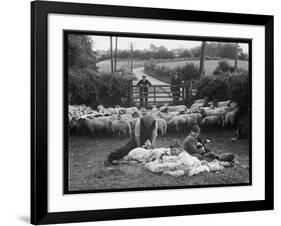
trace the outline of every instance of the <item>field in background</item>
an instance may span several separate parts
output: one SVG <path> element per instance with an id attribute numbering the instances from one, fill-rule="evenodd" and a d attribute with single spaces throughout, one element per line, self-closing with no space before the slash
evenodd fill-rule
<path id="1" fill-rule="evenodd" d="M 109 60 L 105 60 L 97 63 L 98 69 L 99 72 L 110 73 L 111 71 L 111 61 Z M 130 68 L 130 64 L 128 60 L 129 59 L 120 59 L 118 60 L 117 61 L 117 70 L 121 69 L 124 66 L 128 67 L 129 70 Z M 145 60 L 141 60 L 135 59 L 133 61 L 133 68 L 141 67 L 145 66 L 144 65 Z"/>
<path id="2" fill-rule="evenodd" d="M 198 60 L 194 60 L 190 61 L 181 61 L 165 62 L 157 63 L 157 65 L 161 66 L 165 66 L 171 68 L 175 68 L 179 66 L 183 66 L 187 63 L 192 63 L 199 67 L 200 61 Z M 220 60 L 205 60 L 205 66 L 204 64 L 205 70 L 205 75 L 212 74 L 216 67 L 218 66 L 218 62 L 222 61 Z M 239 60 L 238 63 L 238 67 L 244 69 L 244 70 L 248 70 L 248 61 L 243 61 Z M 228 63 L 232 66 L 234 66 L 234 60 L 227 60 Z"/>
<path id="3" fill-rule="evenodd" d="M 202 137 L 211 139 L 213 146 L 213 150 L 218 153 L 227 152 L 231 152 L 236 154 L 237 159 L 240 163 L 236 169 L 232 167 L 216 172 L 207 173 L 207 172 L 191 177 L 175 177 L 164 175 L 158 175 L 144 169 L 142 165 L 138 164 L 125 164 L 117 165 L 112 169 L 104 168 L 103 162 L 108 154 L 125 143 L 129 138 L 94 138 L 87 136 L 70 136 L 69 143 L 69 187 L 71 191 L 103 189 L 153 187 L 199 185 L 222 184 L 249 183 L 249 140 L 244 140 L 230 141 L 230 138 L 233 137 L 234 131 L 218 129 L 220 130 L 202 131 Z M 156 147 L 167 147 L 173 138 L 178 138 L 183 144 L 186 135 L 177 136 L 175 135 L 170 135 L 166 137 L 157 137 Z"/>

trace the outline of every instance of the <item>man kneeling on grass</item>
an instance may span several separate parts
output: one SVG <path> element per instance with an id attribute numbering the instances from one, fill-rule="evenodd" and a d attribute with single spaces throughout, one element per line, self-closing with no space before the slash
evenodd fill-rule
<path id="1" fill-rule="evenodd" d="M 128 154 L 131 150 L 137 147 L 141 147 L 145 145 L 147 140 L 149 140 L 151 144 L 151 148 L 154 148 L 155 143 L 157 135 L 158 126 L 156 121 L 152 115 L 151 114 L 147 114 L 142 118 L 138 119 L 136 123 L 135 128 L 129 141 L 123 146 L 117 149 L 109 154 L 106 161 L 104 163 L 105 166 L 110 166 L 114 160 L 118 160 L 122 158 Z"/>
<path id="2" fill-rule="evenodd" d="M 197 142 L 199 138 L 200 132 L 200 128 L 198 125 L 194 125 L 191 129 L 191 131 L 184 141 L 184 150 L 186 151 L 193 156 L 197 157 L 200 160 L 204 160 L 211 161 L 215 159 L 222 161 L 232 162 L 234 160 L 235 156 L 233 153 L 229 153 L 217 154 L 212 151 L 209 149 L 202 146 L 198 147 L 197 144 Z"/>

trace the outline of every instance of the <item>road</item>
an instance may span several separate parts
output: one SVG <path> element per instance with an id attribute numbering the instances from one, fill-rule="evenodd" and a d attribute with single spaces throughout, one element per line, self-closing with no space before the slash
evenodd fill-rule
<path id="1" fill-rule="evenodd" d="M 148 80 L 150 81 L 152 85 L 170 85 L 166 83 L 148 75 L 144 73 L 144 67 L 139 67 L 134 69 L 133 68 L 133 73 L 134 73 L 138 80 L 137 81 L 133 81 L 133 85 L 136 85 L 139 80 L 141 80 L 143 75 L 146 75 Z M 172 97 L 170 97 L 170 87 L 164 88 L 164 87 L 162 88 L 158 88 L 157 91 L 161 91 L 159 92 L 165 91 L 169 92 L 169 93 L 159 93 L 156 95 L 161 97 L 159 98 L 156 97 L 156 102 L 163 102 L 160 104 L 168 103 L 173 101 Z M 153 93 L 152 92 L 149 96 L 148 101 L 154 101 Z M 134 94 L 134 96 L 138 96 L 138 94 Z M 137 99 L 136 99 L 137 101 L 139 100 Z M 136 88 L 135 90 L 137 90 Z"/>
<path id="2" fill-rule="evenodd" d="M 166 83 L 150 76 L 144 73 L 144 67 L 139 67 L 134 69 L 133 68 L 133 73 L 134 73 L 138 80 L 142 79 L 142 76 L 145 75 L 146 75 L 148 80 L 150 81 L 152 85 L 170 85 Z M 133 81 L 133 84 L 136 85 L 138 81 Z"/>

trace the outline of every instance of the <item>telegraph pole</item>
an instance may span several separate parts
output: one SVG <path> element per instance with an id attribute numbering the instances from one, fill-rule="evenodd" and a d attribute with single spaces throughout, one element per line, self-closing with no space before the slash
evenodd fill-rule
<path id="1" fill-rule="evenodd" d="M 111 73 L 113 73 L 113 53 L 112 40 L 112 36 L 110 36 L 110 49 L 111 63 Z"/>

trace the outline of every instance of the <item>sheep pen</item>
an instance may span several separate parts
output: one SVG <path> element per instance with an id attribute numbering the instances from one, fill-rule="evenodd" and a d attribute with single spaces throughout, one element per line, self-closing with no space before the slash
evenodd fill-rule
<path id="1" fill-rule="evenodd" d="M 222 128 L 213 128 L 215 129 L 202 131 L 202 137 L 212 140 L 212 148 L 218 153 L 231 152 L 235 154 L 239 164 L 235 167 L 229 167 L 217 172 L 205 172 L 191 177 L 187 176 L 177 177 L 155 174 L 143 168 L 142 164 L 136 163 L 122 164 L 116 165 L 113 169 L 103 167 L 103 161 L 109 153 L 126 142 L 129 137 L 96 137 L 76 135 L 71 135 L 69 139 L 69 151 L 68 155 L 69 171 L 69 191 L 105 190 L 162 187 L 161 188 L 169 187 L 193 186 L 226 185 L 245 184 L 250 182 L 250 158 L 249 139 L 230 140 L 233 136 L 233 130 Z M 156 147 L 168 147 L 171 141 L 176 137 L 182 144 L 187 134 L 171 134 L 167 136 L 158 136 L 156 143 Z"/>

